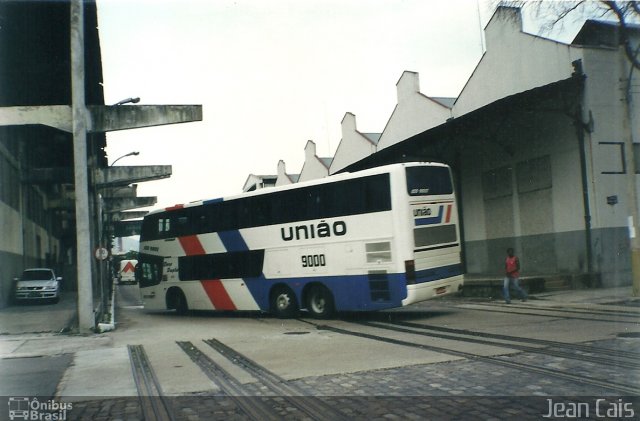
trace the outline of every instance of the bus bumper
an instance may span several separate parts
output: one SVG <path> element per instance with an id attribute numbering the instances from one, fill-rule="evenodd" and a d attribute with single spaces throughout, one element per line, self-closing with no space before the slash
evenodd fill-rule
<path id="1" fill-rule="evenodd" d="M 451 294 L 456 293 L 460 290 L 463 284 L 463 276 L 461 275 L 439 280 L 420 283 L 411 285 L 407 285 L 407 297 L 402 301 L 402 305 L 404 306 L 434 298 Z"/>

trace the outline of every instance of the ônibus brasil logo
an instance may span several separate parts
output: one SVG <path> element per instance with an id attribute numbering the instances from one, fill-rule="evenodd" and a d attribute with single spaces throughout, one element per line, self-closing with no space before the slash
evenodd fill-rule
<path id="1" fill-rule="evenodd" d="M 9 397 L 8 404 L 9 417 L 12 421 L 17 419 L 26 420 L 51 421 L 62 421 L 67 420 L 68 411 L 72 410 L 72 403 L 64 403 L 53 400 L 48 400 L 41 402 L 36 397 L 32 398 L 26 397 Z"/>

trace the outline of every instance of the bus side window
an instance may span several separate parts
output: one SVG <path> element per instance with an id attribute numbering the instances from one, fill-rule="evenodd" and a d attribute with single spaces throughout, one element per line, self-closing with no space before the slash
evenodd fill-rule
<path id="1" fill-rule="evenodd" d="M 158 220 L 158 232 L 161 233 L 167 233 L 170 231 L 171 227 L 171 219 L 167 218 L 162 218 Z"/>

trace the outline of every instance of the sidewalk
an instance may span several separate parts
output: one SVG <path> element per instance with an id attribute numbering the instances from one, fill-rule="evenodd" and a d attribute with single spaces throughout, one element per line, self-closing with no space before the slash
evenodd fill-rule
<path id="1" fill-rule="evenodd" d="M 632 286 L 625 286 L 625 287 L 585 289 L 554 291 L 533 294 L 533 296 L 542 299 L 565 303 L 578 304 L 593 304 L 608 305 L 638 307 L 640 310 L 640 297 L 632 297 Z"/>

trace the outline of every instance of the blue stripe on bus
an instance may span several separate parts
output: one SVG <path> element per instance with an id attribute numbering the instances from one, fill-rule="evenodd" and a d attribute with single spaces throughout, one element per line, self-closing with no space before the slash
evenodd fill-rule
<path id="1" fill-rule="evenodd" d="M 389 300 L 372 301 L 371 297 L 370 278 L 368 274 L 344 276 L 324 276 L 301 278 L 265 279 L 264 275 L 258 278 L 244 278 L 245 283 L 261 310 L 269 312 L 269 293 L 272 287 L 277 284 L 285 284 L 293 290 L 301 308 L 306 306 L 302 299 L 303 290 L 309 283 L 319 283 L 325 285 L 332 291 L 335 305 L 337 311 L 371 311 L 402 307 L 402 300 L 407 297 L 406 278 L 404 273 L 389 274 L 385 275 L 388 282 Z M 420 271 L 416 272 L 416 284 L 426 283 L 448 278 L 462 274 L 462 266 L 458 264 Z"/>
<path id="2" fill-rule="evenodd" d="M 389 300 L 381 301 L 371 301 L 371 293 L 369 283 L 370 277 L 366 275 L 334 276 L 322 276 L 302 278 L 267 279 L 263 277 L 257 278 L 243 278 L 245 283 L 261 310 L 270 311 L 269 294 L 272 287 L 277 284 L 285 284 L 294 291 L 298 301 L 298 305 L 302 308 L 307 306 L 302 300 L 302 294 L 305 286 L 311 283 L 323 284 L 332 291 L 335 306 L 337 311 L 372 311 L 402 306 L 402 301 L 406 296 L 406 282 L 404 274 L 387 274 L 389 285 Z"/>
<path id="3" fill-rule="evenodd" d="M 415 226 L 428 225 L 441 223 L 443 215 L 443 212 L 444 206 L 440 206 L 438 213 L 438 215 L 434 217 L 424 218 L 419 218 L 415 219 Z"/>
<path id="4" fill-rule="evenodd" d="M 212 199 L 203 201 L 203 205 L 207 205 L 207 204 L 223 202 L 223 198 L 215 198 L 217 199 Z"/>
<path id="5" fill-rule="evenodd" d="M 217 232 L 227 252 L 244 251 L 250 250 L 249 249 L 245 241 L 239 231 L 235 230 L 233 231 L 229 231 Z"/>

